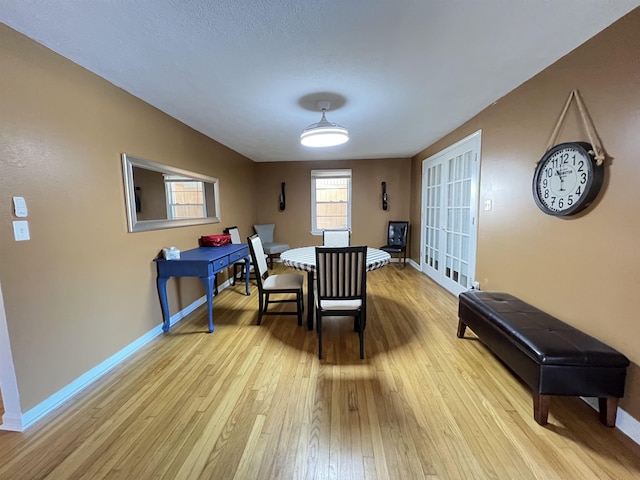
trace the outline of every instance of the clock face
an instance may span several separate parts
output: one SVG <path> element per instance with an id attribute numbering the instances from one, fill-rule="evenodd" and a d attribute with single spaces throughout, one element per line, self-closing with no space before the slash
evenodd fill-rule
<path id="1" fill-rule="evenodd" d="M 603 182 L 604 168 L 595 164 L 591 145 L 581 142 L 571 142 L 557 145 L 553 147 L 542 157 L 535 170 L 533 182 L 533 190 L 534 198 L 539 208 L 547 214 L 558 216 L 572 215 L 584 209 L 595 199 Z"/>

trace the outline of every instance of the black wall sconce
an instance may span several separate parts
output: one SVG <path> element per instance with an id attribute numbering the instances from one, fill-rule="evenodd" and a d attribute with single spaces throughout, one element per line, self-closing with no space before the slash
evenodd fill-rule
<path id="1" fill-rule="evenodd" d="M 281 182 L 281 191 L 279 199 L 279 209 L 280 211 L 284 211 L 286 207 L 285 190 L 285 182 Z"/>
<path id="2" fill-rule="evenodd" d="M 385 211 L 389 210 L 388 209 L 388 198 L 386 188 L 386 182 L 382 182 L 381 184 L 382 188 L 382 209 Z"/>

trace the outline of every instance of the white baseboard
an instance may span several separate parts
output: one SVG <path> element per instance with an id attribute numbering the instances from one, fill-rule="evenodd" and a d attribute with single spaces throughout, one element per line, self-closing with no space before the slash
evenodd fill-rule
<path id="1" fill-rule="evenodd" d="M 5 412 L 2 418 L 2 423 L 0 426 L 0 430 L 12 431 L 21 432 L 24 430 L 23 420 L 22 419 L 23 415 L 10 413 Z"/>
<path id="2" fill-rule="evenodd" d="M 626 412 L 622 409 L 618 407 L 616 417 L 616 423 L 615 427 L 634 441 L 635 443 L 640 445 L 640 422 Z M 580 398 L 595 410 L 599 412 L 599 404 L 597 398 L 585 397 Z"/>
<path id="3" fill-rule="evenodd" d="M 640 422 L 630 415 L 625 411 L 619 408 L 617 412 L 616 427 L 626 435 L 637 444 L 640 445 Z"/>
<path id="4" fill-rule="evenodd" d="M 33 408 L 21 415 L 21 418 L 3 419 L 4 422 L 0 429 L 9 429 L 9 422 L 13 426 L 12 430 L 23 431 L 95 381 L 141 348 L 150 341 L 163 333 L 162 324 L 160 324 L 124 348 L 78 378 Z M 206 302 L 207 297 L 203 296 L 169 318 L 171 327 Z M 217 287 L 221 291 L 229 285 L 229 281 Z"/>

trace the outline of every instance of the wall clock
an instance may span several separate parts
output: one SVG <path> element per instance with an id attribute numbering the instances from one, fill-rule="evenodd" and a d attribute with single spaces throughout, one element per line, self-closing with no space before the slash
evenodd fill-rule
<path id="1" fill-rule="evenodd" d="M 549 149 L 538 163 L 534 173 L 532 189 L 535 201 L 538 207 L 546 214 L 557 216 L 568 216 L 573 215 L 585 209 L 597 196 L 604 181 L 604 163 L 598 164 L 594 155 L 592 145 L 585 142 L 568 142 L 556 145 Z"/>

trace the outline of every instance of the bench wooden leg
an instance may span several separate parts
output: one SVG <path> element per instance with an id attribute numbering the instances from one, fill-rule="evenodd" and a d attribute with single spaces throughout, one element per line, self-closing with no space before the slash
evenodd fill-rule
<path id="1" fill-rule="evenodd" d="M 459 338 L 463 338 L 466 330 L 466 325 L 461 321 L 463 320 L 459 320 L 457 332 L 457 337 Z"/>
<path id="2" fill-rule="evenodd" d="M 551 396 L 539 394 L 534 392 L 533 394 L 534 412 L 534 418 L 538 424 L 542 425 L 546 425 L 548 422 L 548 414 Z"/>
<path id="3" fill-rule="evenodd" d="M 619 399 L 615 397 L 607 397 L 605 398 L 599 398 L 599 413 L 600 421 L 604 424 L 609 427 L 615 427 L 617 411 L 618 401 Z"/>

